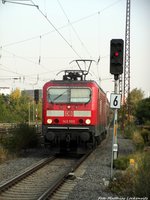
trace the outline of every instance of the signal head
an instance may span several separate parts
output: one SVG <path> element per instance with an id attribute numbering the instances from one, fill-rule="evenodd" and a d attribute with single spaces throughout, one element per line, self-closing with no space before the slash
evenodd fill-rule
<path id="1" fill-rule="evenodd" d="M 112 39 L 110 45 L 110 73 L 115 75 L 119 75 L 123 73 L 123 53 L 124 41 L 121 39 Z"/>

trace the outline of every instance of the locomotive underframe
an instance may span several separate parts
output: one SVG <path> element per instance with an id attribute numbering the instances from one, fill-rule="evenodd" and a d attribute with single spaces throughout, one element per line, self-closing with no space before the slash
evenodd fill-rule
<path id="1" fill-rule="evenodd" d="M 95 132 L 96 134 L 96 130 L 95 126 L 72 126 L 74 125 L 68 126 L 55 126 L 43 125 L 42 129 L 43 129 L 44 142 L 46 147 L 50 148 L 56 152 L 59 153 L 63 151 L 67 151 L 79 153 L 84 153 L 88 150 L 86 149 L 95 148 L 96 145 L 99 144 L 104 137 L 106 132 L 104 131 L 100 133 L 96 137 Z"/>

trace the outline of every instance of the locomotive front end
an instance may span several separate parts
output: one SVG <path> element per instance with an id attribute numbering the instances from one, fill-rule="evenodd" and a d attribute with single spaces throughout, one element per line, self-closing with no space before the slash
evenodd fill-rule
<path id="1" fill-rule="evenodd" d="M 84 149 L 87 149 L 87 146 L 89 146 L 92 139 L 93 129 L 92 123 L 93 117 L 91 107 L 92 91 L 90 87 L 88 86 L 86 82 L 82 83 L 58 81 L 51 81 L 44 86 L 43 91 L 43 132 L 45 140 L 45 145 L 51 148 L 55 149 L 55 151 L 69 150 L 79 152 Z"/>

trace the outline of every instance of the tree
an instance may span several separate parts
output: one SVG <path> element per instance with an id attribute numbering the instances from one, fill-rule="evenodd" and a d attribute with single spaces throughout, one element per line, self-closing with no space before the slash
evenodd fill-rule
<path id="1" fill-rule="evenodd" d="M 130 107 L 130 111 L 131 115 L 135 116 L 135 113 L 137 108 L 138 102 L 142 100 L 144 96 L 144 92 L 140 89 L 135 88 L 135 89 L 132 90 L 129 95 L 127 99 L 127 103 L 128 102 Z"/>
<path id="2" fill-rule="evenodd" d="M 4 122 L 5 120 L 7 115 L 7 111 L 4 98 L 4 95 L 0 95 L 0 122 Z"/>
<path id="3" fill-rule="evenodd" d="M 41 99 L 38 104 L 39 105 L 33 105 L 34 102 L 32 97 L 27 94 L 26 92 L 21 92 L 18 88 L 11 93 L 11 94 L 6 96 L 4 95 L 0 95 L 0 122 L 12 123 L 19 122 L 28 122 L 29 120 L 29 115 L 32 116 L 34 115 L 35 117 L 35 109 L 32 108 L 35 108 L 37 106 L 38 110 L 38 120 L 41 120 L 42 113 L 41 109 L 42 105 L 41 104 Z M 30 105 L 30 109 L 29 107 Z"/>
<path id="4" fill-rule="evenodd" d="M 121 105 L 121 109 L 119 109 L 118 115 L 119 113 L 118 119 L 119 123 L 123 126 L 126 126 L 129 121 L 132 122 L 134 121 L 135 117 L 136 110 L 137 108 L 138 102 L 142 100 L 144 96 L 144 92 L 140 89 L 135 88 L 135 89 L 132 90 L 128 96 L 127 100 L 126 101 L 122 107 Z M 130 116 L 127 116 L 127 113 L 125 112 L 127 104 L 129 105 L 130 112 Z"/>
<path id="5" fill-rule="evenodd" d="M 21 95 L 21 91 L 17 88 L 10 94 L 10 97 L 14 100 L 15 100 L 19 99 Z"/>
<path id="6" fill-rule="evenodd" d="M 136 117 L 138 121 L 140 124 L 144 124 L 148 122 L 150 122 L 150 98 L 146 98 L 138 102 L 138 104 L 136 110 Z"/>

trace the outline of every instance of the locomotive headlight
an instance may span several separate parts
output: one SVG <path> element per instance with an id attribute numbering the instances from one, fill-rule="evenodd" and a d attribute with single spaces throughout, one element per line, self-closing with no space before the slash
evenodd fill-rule
<path id="1" fill-rule="evenodd" d="M 92 122 L 91 121 L 90 119 L 86 119 L 85 123 L 88 125 Z"/>
<path id="2" fill-rule="evenodd" d="M 52 123 L 52 119 L 47 119 L 47 123 L 50 124 Z"/>

